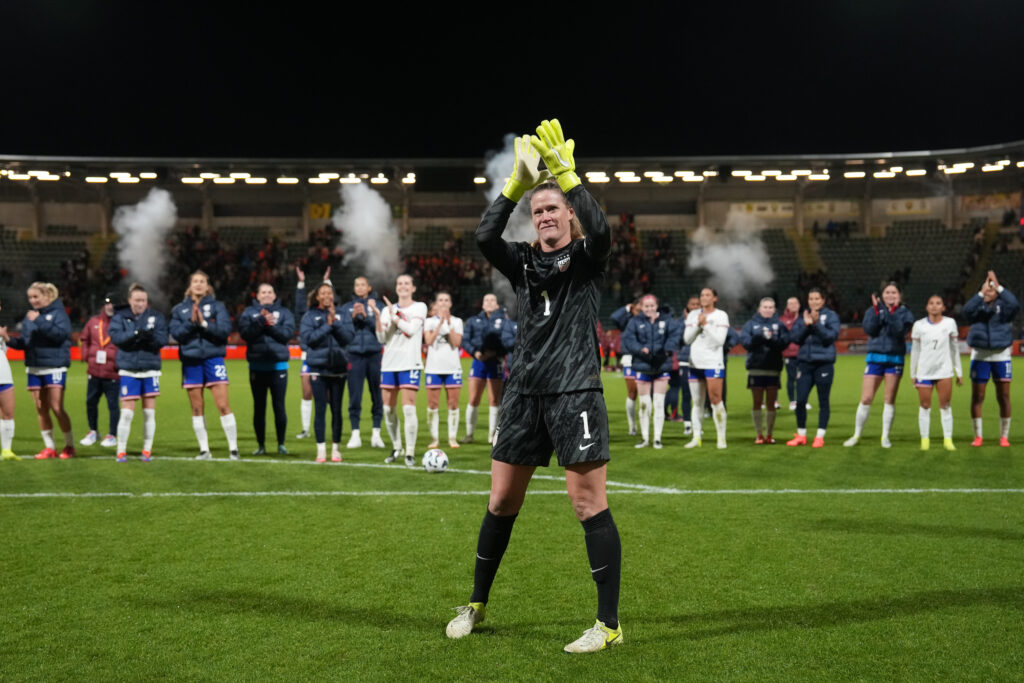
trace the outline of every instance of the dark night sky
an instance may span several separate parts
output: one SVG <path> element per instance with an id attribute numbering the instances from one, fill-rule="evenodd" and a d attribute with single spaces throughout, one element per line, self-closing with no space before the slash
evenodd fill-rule
<path id="1" fill-rule="evenodd" d="M 762 3 L 751 10 L 738 3 L 703 3 L 696 8 L 648 9 L 645 3 L 623 3 L 628 9 L 582 15 L 584 4 L 523 4 L 511 20 L 481 15 L 480 5 L 445 5 L 444 14 L 399 11 L 393 4 L 372 15 L 362 10 L 287 9 L 281 4 L 264 13 L 244 4 L 155 4 L 64 0 L 5 4 L 0 11 L 5 37 L 0 116 L 0 154 L 133 156 L 374 157 L 477 157 L 500 144 L 504 132 L 528 132 L 540 119 L 557 115 L 577 142 L 578 156 L 827 153 L 934 149 L 1006 142 L 1024 138 L 1023 3 L 1004 0 L 924 3 L 872 0 Z"/>

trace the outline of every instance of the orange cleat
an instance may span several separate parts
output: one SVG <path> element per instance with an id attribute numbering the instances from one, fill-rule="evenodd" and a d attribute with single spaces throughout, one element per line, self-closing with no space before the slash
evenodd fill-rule
<path id="1" fill-rule="evenodd" d="M 1010 447 L 1010 443 L 1007 437 L 1000 437 L 1000 441 L 999 443 L 1000 447 Z"/>
<path id="2" fill-rule="evenodd" d="M 816 436 L 812 443 L 812 448 L 820 448 L 824 447 L 825 443 L 824 438 Z"/>
<path id="3" fill-rule="evenodd" d="M 981 436 L 976 436 L 972 442 L 971 445 L 973 447 L 978 447 L 982 446 L 983 442 L 983 440 Z"/>
<path id="4" fill-rule="evenodd" d="M 52 448 L 45 448 L 35 455 L 33 459 L 50 459 L 57 458 L 57 452 Z"/>
<path id="5" fill-rule="evenodd" d="M 142 450 L 141 455 L 141 462 L 150 462 L 152 458 L 151 451 Z"/>
<path id="6" fill-rule="evenodd" d="M 760 435 L 759 434 L 755 440 L 755 445 L 761 445 L 765 443 L 766 443 L 764 437 Z"/>
<path id="7" fill-rule="evenodd" d="M 73 446 L 67 446 L 60 452 L 59 457 L 61 459 L 70 459 L 75 457 L 75 450 Z"/>
<path id="8" fill-rule="evenodd" d="M 126 452 L 119 452 L 116 456 L 116 462 L 119 463 L 123 463 L 127 462 Z"/>
<path id="9" fill-rule="evenodd" d="M 807 440 L 805 435 L 795 434 L 793 438 L 785 444 L 788 446 L 803 446 L 807 444 Z"/>

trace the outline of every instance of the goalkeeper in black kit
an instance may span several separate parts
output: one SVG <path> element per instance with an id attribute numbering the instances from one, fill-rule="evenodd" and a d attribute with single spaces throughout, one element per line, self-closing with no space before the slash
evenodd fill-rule
<path id="1" fill-rule="evenodd" d="M 605 467 L 609 458 L 608 422 L 600 375 L 600 357 L 596 330 L 600 289 L 610 248 L 610 230 L 602 210 L 575 173 L 574 140 L 565 140 L 558 119 L 542 122 L 535 135 L 515 139 L 516 165 L 501 194 L 487 210 L 476 233 L 479 246 L 492 265 L 509 278 L 517 295 L 519 331 L 515 347 L 515 364 L 505 389 L 492 456 L 490 497 L 478 539 L 472 594 L 468 605 L 457 608 L 458 615 L 446 626 L 448 638 L 462 638 L 484 619 L 488 595 L 536 466 L 548 466 L 553 450 L 565 470 L 567 489 L 574 511 L 583 526 L 590 568 L 598 593 L 597 623 L 564 649 L 568 652 L 594 652 L 623 642 L 617 613 L 621 568 L 620 537 L 607 504 Z M 531 243 L 507 243 L 500 237 L 515 207 L 526 194 L 537 239 Z M 537 170 L 542 158 L 548 171 Z"/>

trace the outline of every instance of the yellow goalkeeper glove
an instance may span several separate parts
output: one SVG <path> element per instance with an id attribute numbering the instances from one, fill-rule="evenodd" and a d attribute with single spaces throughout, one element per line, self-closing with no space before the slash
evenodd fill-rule
<path id="1" fill-rule="evenodd" d="M 517 203 L 527 191 L 535 187 L 551 176 L 547 170 L 540 171 L 539 166 L 540 156 L 530 143 L 529 136 L 515 137 L 514 149 L 515 155 L 514 168 L 502 191 L 502 195 Z"/>
<path id="2" fill-rule="evenodd" d="M 566 193 L 573 188 L 582 183 L 575 171 L 575 162 L 573 156 L 575 142 L 571 139 L 566 141 L 560 124 L 557 119 L 543 121 L 537 128 L 537 136 L 531 136 L 531 143 L 544 161 L 546 166 L 555 177 L 562 191 Z"/>

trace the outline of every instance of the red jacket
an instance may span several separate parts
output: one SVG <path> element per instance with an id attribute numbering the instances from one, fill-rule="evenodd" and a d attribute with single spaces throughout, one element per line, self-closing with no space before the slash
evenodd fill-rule
<path id="1" fill-rule="evenodd" d="M 788 310 L 784 310 L 779 316 L 780 320 L 788 330 L 791 330 L 800 314 L 790 314 Z M 790 343 L 782 353 L 783 358 L 795 358 L 799 352 L 800 346 L 795 343 Z"/>
<path id="2" fill-rule="evenodd" d="M 81 332 L 80 339 L 82 351 L 82 358 L 88 362 L 88 375 L 104 379 L 118 379 L 118 369 L 116 363 L 117 348 L 111 341 L 109 332 L 110 328 L 111 318 L 101 311 L 100 313 L 89 320 Z M 106 361 L 103 365 L 96 362 L 97 351 L 106 351 Z"/>

